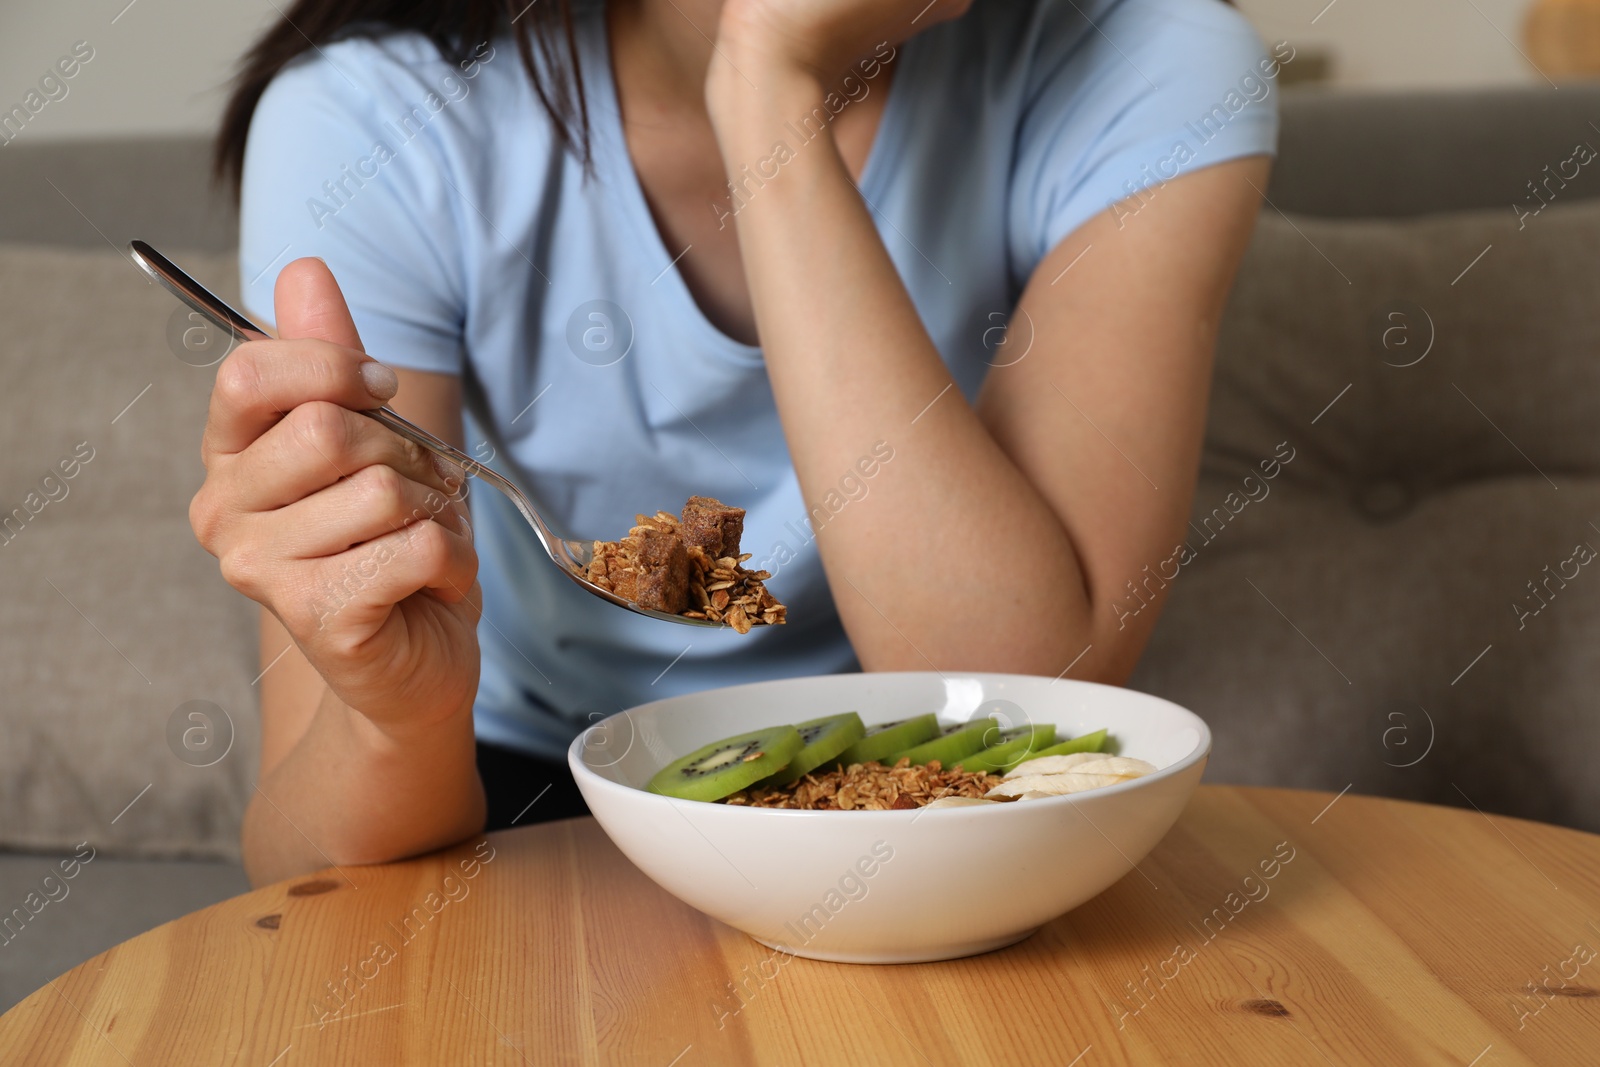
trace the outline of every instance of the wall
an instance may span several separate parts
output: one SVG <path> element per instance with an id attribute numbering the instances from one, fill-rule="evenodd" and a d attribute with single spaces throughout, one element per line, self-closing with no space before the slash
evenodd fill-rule
<path id="1" fill-rule="evenodd" d="M 1331 84 L 1351 89 L 1444 88 L 1483 85 L 1546 84 L 1520 50 L 1522 25 L 1530 0 L 1332 0 L 1241 0 L 1234 0 L 1268 40 L 1289 39 L 1299 47 L 1325 47 L 1333 53 Z"/>
<path id="2" fill-rule="evenodd" d="M 210 127 L 220 109 L 221 87 L 230 77 L 234 62 L 268 18 L 278 17 L 271 0 L 132 0 L 51 0 L 0 0 L 0 111 L 16 105 L 58 59 L 69 54 L 75 41 L 88 41 L 95 55 L 67 84 L 67 97 L 49 102 L 19 135 L 17 142 L 95 136 L 139 136 L 202 131 Z"/>
<path id="3" fill-rule="evenodd" d="M 68 85 L 68 96 L 48 104 L 20 135 L 32 140 L 199 132 L 212 126 L 235 59 L 264 24 L 278 14 L 272 0 L 85 0 L 0 0 L 0 111 L 17 104 L 42 75 L 79 40 L 90 42 L 95 57 Z M 1333 85 L 1352 88 L 1442 87 L 1539 82 L 1539 77 L 1517 51 L 1526 0 L 1332 0 L 1236 0 L 1269 40 L 1287 38 L 1302 46 L 1333 49 Z"/>

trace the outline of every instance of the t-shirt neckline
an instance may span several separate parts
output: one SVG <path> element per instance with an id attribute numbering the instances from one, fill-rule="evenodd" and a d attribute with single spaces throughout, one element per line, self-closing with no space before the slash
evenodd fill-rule
<path id="1" fill-rule="evenodd" d="M 583 54 L 584 87 L 589 98 L 591 130 L 611 167 L 599 176 L 602 188 L 611 192 L 617 208 L 634 231 L 644 255 L 637 261 L 640 270 L 651 272 L 651 285 L 667 286 L 668 299 L 679 306 L 679 321 L 688 323 L 706 351 L 743 366 L 764 363 L 762 348 L 732 339 L 706 317 L 676 266 L 676 252 L 668 251 L 653 218 L 627 146 L 616 88 L 604 3 L 595 3 L 579 8 L 592 21 Z M 884 176 L 900 143 L 902 99 L 909 95 L 899 88 L 906 80 L 911 52 L 906 41 L 899 46 L 894 74 L 858 187 L 872 214 L 878 215 Z"/>

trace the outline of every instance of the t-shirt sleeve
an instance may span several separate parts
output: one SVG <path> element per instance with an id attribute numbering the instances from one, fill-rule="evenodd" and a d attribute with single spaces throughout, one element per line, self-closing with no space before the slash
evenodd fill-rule
<path id="1" fill-rule="evenodd" d="M 459 374 L 463 359 L 463 293 L 456 211 L 460 210 L 444 158 L 425 124 L 430 80 L 439 80 L 427 61 L 404 63 L 377 41 L 351 38 L 299 59 L 279 74 L 264 92 L 251 122 L 242 181 L 239 258 L 244 309 L 259 320 L 274 322 L 273 293 L 276 277 L 286 263 L 307 255 L 324 259 L 340 285 L 368 353 L 392 366 Z"/>
<path id="2" fill-rule="evenodd" d="M 1286 44 L 1268 52 L 1246 18 L 1219 0 L 1123 0 L 1113 6 L 1080 0 L 1040 0 L 1031 44 L 1028 85 L 1012 179 L 1008 226 L 1015 277 L 1026 279 L 1046 253 L 1089 218 L 1110 208 L 1123 221 L 1159 184 L 1218 162 L 1277 151 L 1277 75 L 1293 53 Z"/>

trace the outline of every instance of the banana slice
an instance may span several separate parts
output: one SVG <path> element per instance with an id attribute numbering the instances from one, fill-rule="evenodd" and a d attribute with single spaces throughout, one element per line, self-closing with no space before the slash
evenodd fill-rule
<path id="1" fill-rule="evenodd" d="M 938 799 L 924 805 L 924 809 L 964 807 L 982 805 L 992 805 L 998 802 L 986 798 L 951 796 Z"/>
<path id="2" fill-rule="evenodd" d="M 1091 762 L 1087 761 L 1073 768 L 1076 773 L 1103 774 L 1113 774 L 1128 777 L 1136 777 L 1154 773 L 1157 769 L 1154 765 L 1146 761 L 1134 758 L 1117 756 L 1103 756 Z"/>
<path id="3" fill-rule="evenodd" d="M 1030 775 L 1007 779 L 989 791 L 989 795 L 1020 795 L 1030 792 L 1036 792 L 1048 795 L 1062 795 L 1090 790 L 1129 780 L 1125 775 L 1085 774 L 1068 771 L 1054 774 Z"/>
<path id="4" fill-rule="evenodd" d="M 1101 761 L 1109 758 L 1103 753 L 1073 753 L 1065 755 L 1046 756 L 1024 761 L 1007 773 L 1006 778 L 1014 777 L 1052 774 L 1076 769 L 1080 764 Z"/>

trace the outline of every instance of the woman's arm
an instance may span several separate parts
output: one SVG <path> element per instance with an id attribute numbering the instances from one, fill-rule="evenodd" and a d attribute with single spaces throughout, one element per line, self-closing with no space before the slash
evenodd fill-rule
<path id="1" fill-rule="evenodd" d="M 262 604 L 262 765 L 241 832 L 246 871 L 257 885 L 331 865 L 391 860 L 451 843 L 482 828 L 483 798 L 475 767 L 472 708 L 478 674 L 476 561 L 464 506 L 456 497 L 463 475 L 435 464 L 431 456 L 357 412 L 395 396 L 395 381 L 364 355 L 337 286 L 321 262 L 303 259 L 286 267 L 277 281 L 277 322 L 283 339 L 241 345 L 220 367 L 202 450 L 208 478 L 190 508 L 196 533 L 232 585 Z M 451 376 L 399 373 L 398 410 L 451 439 L 460 438 L 458 386 Z"/>
<path id="2" fill-rule="evenodd" d="M 271 610 L 261 611 L 261 766 L 241 832 L 245 869 L 255 885 L 334 864 L 380 862 L 414 854 L 457 841 L 482 828 L 483 798 L 476 772 L 471 706 L 398 736 L 379 730 L 335 695 Z M 463 440 L 458 377 L 396 369 L 401 388 L 389 407 L 459 448 Z"/>
<path id="3" fill-rule="evenodd" d="M 803 492 L 815 502 L 879 439 L 894 447 L 895 461 L 874 478 L 870 496 L 825 525 L 816 540 L 845 627 L 865 669 L 985 669 L 1057 675 L 1075 661 L 1075 675 L 1121 683 L 1136 663 L 1160 604 L 1130 616 L 1113 605 L 1181 542 L 1197 472 L 1217 323 L 1249 235 L 1269 163 L 1260 157 L 1223 164 L 1174 180 L 1120 229 L 1108 211 L 1085 224 L 1042 260 L 1021 301 L 1005 352 L 1032 343 L 1022 361 L 992 370 L 975 409 L 954 388 L 832 141 L 825 136 L 803 147 L 737 216 L 740 245 L 777 405 Z M 833 24 L 803 32 L 774 13 L 784 0 L 729 0 L 708 84 L 708 103 L 729 173 L 769 153 L 785 122 L 810 110 L 851 55 L 838 42 L 859 38 L 860 5 L 840 4 Z M 755 89 L 734 68 L 761 72 Z"/>

